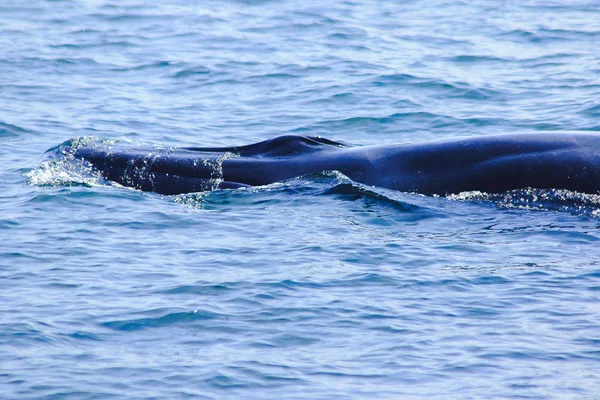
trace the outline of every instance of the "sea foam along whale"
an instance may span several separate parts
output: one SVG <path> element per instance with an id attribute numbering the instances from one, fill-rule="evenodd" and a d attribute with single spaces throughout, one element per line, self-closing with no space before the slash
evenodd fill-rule
<path id="1" fill-rule="evenodd" d="M 494 193 L 529 187 L 543 189 L 563 189 L 594 194 L 600 192 L 600 135 L 583 133 L 532 133 L 462 138 L 419 143 L 372 146 L 349 146 L 322 138 L 297 136 L 283 136 L 246 146 L 215 148 L 190 147 L 158 151 L 154 148 L 125 145 L 105 145 L 98 143 L 81 147 L 75 151 L 75 157 L 88 160 L 106 179 L 141 190 L 169 194 L 203 191 L 215 188 L 214 181 L 222 188 L 264 185 L 298 176 L 335 169 L 357 182 L 403 191 L 443 195 L 473 190 Z"/>

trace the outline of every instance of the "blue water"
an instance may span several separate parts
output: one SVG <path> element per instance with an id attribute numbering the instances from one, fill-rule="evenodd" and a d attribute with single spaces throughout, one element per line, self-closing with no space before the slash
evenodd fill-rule
<path id="1" fill-rule="evenodd" d="M 232 1 L 2 0 L 0 14 L 0 399 L 283 398 L 287 399 L 440 398 L 597 398 L 600 388 L 600 197 L 560 191 L 517 191 L 503 194 L 465 193 L 443 198 L 407 194 L 358 184 L 332 171 L 262 187 L 165 197 L 122 188 L 69 161 L 52 159 L 48 150 L 69 139 L 86 137 L 168 146 L 226 146 L 247 144 L 284 134 L 318 135 L 343 142 L 366 145 L 513 132 L 600 131 L 600 4 L 594 1 L 406 1 Z"/>

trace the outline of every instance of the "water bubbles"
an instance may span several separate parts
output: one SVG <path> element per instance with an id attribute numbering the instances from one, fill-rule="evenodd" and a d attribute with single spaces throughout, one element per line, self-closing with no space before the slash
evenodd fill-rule
<path id="1" fill-rule="evenodd" d="M 86 186 L 90 187 L 101 184 L 103 180 L 101 174 L 88 162 L 80 159 L 76 159 L 74 155 L 76 150 L 82 147 L 99 140 L 94 137 L 78 137 L 65 142 L 56 147 L 50 149 L 46 152 L 61 158 L 42 162 L 38 167 L 24 174 L 27 179 L 28 184 L 36 186 Z"/>
<path id="2" fill-rule="evenodd" d="M 600 217 L 600 194 L 592 194 L 582 193 L 561 189 L 542 189 L 527 188 L 496 194 L 491 194 L 478 191 L 474 191 L 464 192 L 447 196 L 448 199 L 462 201 L 491 201 L 501 208 L 508 209 L 541 210 L 565 212 L 580 215 L 584 215 L 594 217 Z"/>
<path id="3" fill-rule="evenodd" d="M 30 171 L 25 174 L 28 180 L 28 184 L 36 186 L 86 186 L 91 187 L 100 184 L 103 180 L 99 172 L 95 170 L 88 162 L 81 160 L 70 160 L 65 158 L 60 160 L 43 162 L 40 166 Z"/>

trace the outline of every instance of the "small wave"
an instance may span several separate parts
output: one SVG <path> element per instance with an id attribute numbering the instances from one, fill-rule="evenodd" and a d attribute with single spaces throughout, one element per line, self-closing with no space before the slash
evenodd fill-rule
<path id="1" fill-rule="evenodd" d="M 20 58 L 17 60 L 2 60 L 2 62 L 8 65 L 16 66 L 19 68 L 37 68 L 35 69 L 53 67 L 59 68 L 80 67 L 94 67 L 103 65 L 94 59 L 87 57 L 43 57 L 29 56 Z"/>
<path id="2" fill-rule="evenodd" d="M 199 310 L 195 310 L 190 312 L 176 312 L 154 317 L 138 318 L 134 319 L 110 321 L 102 323 L 103 326 L 112 329 L 122 331 L 132 331 L 150 328 L 164 327 L 178 324 L 189 323 L 200 320 L 206 320 L 218 318 L 219 315 L 211 312 Z"/>
<path id="3" fill-rule="evenodd" d="M 596 38 L 600 35 L 600 31 L 595 30 L 591 31 L 571 29 L 558 29 L 544 28 L 540 28 L 539 32 L 543 34 L 548 35 L 554 38 L 569 39 L 575 39 Z"/>
<path id="4" fill-rule="evenodd" d="M 495 203 L 499 208 L 565 212 L 573 214 L 593 217 L 597 218 L 600 217 L 600 194 L 588 194 L 570 191 L 562 189 L 539 189 L 528 188 L 497 194 L 492 194 L 476 191 L 464 192 L 457 194 L 446 196 L 452 200 L 470 201 L 477 200 L 490 201 Z"/>
<path id="5" fill-rule="evenodd" d="M 424 197 L 419 195 L 404 193 L 382 188 L 366 186 L 354 181 L 337 171 L 325 171 L 318 174 L 303 176 L 259 187 L 247 187 L 234 190 L 219 190 L 207 192 L 177 195 L 173 200 L 177 203 L 187 205 L 195 208 L 209 210 L 217 209 L 221 210 L 225 207 L 264 206 L 268 204 L 272 206 L 282 205 L 288 207 L 296 202 L 306 204 L 308 196 L 315 202 L 320 198 L 329 197 L 339 201 L 354 203 L 360 207 L 351 206 L 352 212 L 364 212 L 371 222 L 376 221 L 379 217 L 392 218 L 396 221 L 411 222 L 444 216 L 431 207 L 416 204 L 410 200 Z"/>
<path id="6" fill-rule="evenodd" d="M 56 63 L 56 64 L 79 65 L 92 66 L 96 65 L 100 65 L 100 63 L 93 59 L 86 57 L 79 57 L 77 58 L 59 58 L 51 59 L 47 60 L 38 58 L 38 60 L 45 61 L 52 61 Z"/>
<path id="7" fill-rule="evenodd" d="M 434 45 L 447 47 L 450 46 L 458 46 L 473 45 L 473 42 L 467 39 L 463 38 L 458 38 L 446 37 L 441 35 L 423 34 L 408 34 L 403 36 L 404 39 L 410 40 L 419 43 L 433 44 Z"/>
<path id="8" fill-rule="evenodd" d="M 250 79 L 260 80 L 267 79 L 296 79 L 300 77 L 298 76 L 293 74 L 285 73 L 273 73 L 269 74 L 266 74 L 250 76 L 247 78 Z"/>
<path id="9" fill-rule="evenodd" d="M 360 200 L 364 202 L 365 207 L 370 207 L 375 206 L 386 208 L 390 208 L 402 212 L 414 212 L 422 208 L 421 207 L 394 199 L 366 188 L 361 185 L 354 183 L 340 183 L 319 193 L 323 195 L 333 196 L 339 199 L 349 201 L 356 201 Z"/>
<path id="10" fill-rule="evenodd" d="M 182 70 L 178 72 L 173 75 L 173 78 L 177 79 L 186 78 L 192 76 L 201 76 L 211 74 L 212 72 L 213 71 L 208 68 L 203 66 L 194 66 L 196 67 L 187 68 Z"/>
<path id="11" fill-rule="evenodd" d="M 181 294 L 204 295 L 209 295 L 213 296 L 231 292 L 232 288 L 227 284 L 213 284 L 198 283 L 191 285 L 178 285 L 174 287 L 161 291 L 161 293 L 168 294 Z"/>
<path id="12" fill-rule="evenodd" d="M 130 67 L 120 68 L 115 68 L 114 71 L 117 72 L 126 72 L 143 71 L 151 69 L 161 69 L 167 67 L 171 67 L 175 65 L 175 64 L 169 61 L 159 61 L 151 63 L 142 64 Z"/>
<path id="13" fill-rule="evenodd" d="M 93 13 L 88 15 L 88 17 L 108 22 L 118 22 L 122 23 L 144 21 L 165 20 L 170 21 L 172 16 L 161 14 L 135 14 L 131 13 L 127 14 L 117 14 L 97 13 Z"/>
<path id="14" fill-rule="evenodd" d="M 588 107 L 580 111 L 581 114 L 586 114 L 597 117 L 600 116 L 600 104 L 596 104 Z"/>
<path id="15" fill-rule="evenodd" d="M 377 117 L 371 116 L 359 116 L 341 119 L 333 119 L 318 122 L 316 125 L 296 128 L 293 132 L 317 131 L 320 129 L 332 130 L 345 129 L 361 129 L 367 127 L 375 127 L 379 129 L 383 126 L 388 125 L 394 125 L 400 122 L 407 124 L 427 124 L 428 126 L 437 128 L 455 125 L 457 121 L 452 117 L 445 115 L 421 111 L 413 111 L 409 112 L 401 112 Z"/>
<path id="16" fill-rule="evenodd" d="M 438 92 L 443 92 L 445 96 L 456 98 L 463 98 L 479 100 L 497 97 L 502 95 L 502 93 L 493 89 L 481 87 L 476 87 L 469 83 L 465 82 L 449 82 L 441 79 L 424 77 L 420 77 L 415 75 L 405 74 L 392 74 L 390 75 L 382 75 L 368 82 L 372 85 L 385 87 L 392 86 L 400 86 L 404 88 L 415 88 L 421 90 L 430 90 Z"/>
<path id="17" fill-rule="evenodd" d="M 573 39 L 569 36 L 557 31 L 541 29 L 535 31 L 531 31 L 522 29 L 516 29 L 510 31 L 504 32 L 497 36 L 501 38 L 505 38 L 515 42 L 532 43 L 543 43 L 548 42 L 563 41 Z"/>
<path id="18" fill-rule="evenodd" d="M 32 133 L 33 132 L 29 130 L 15 125 L 3 122 L 0 122 L 0 137 L 18 137 L 23 135 Z"/>
<path id="19" fill-rule="evenodd" d="M 115 47 L 120 48 L 131 47 L 135 47 L 138 45 L 128 41 L 118 40 L 116 41 L 109 41 L 98 43 L 75 44 L 71 43 L 67 43 L 50 45 L 49 47 L 53 48 L 62 49 L 72 49 L 76 50 L 83 49 L 92 49 L 108 47 Z"/>
<path id="20" fill-rule="evenodd" d="M 95 35 L 103 32 L 102 30 L 96 29 L 91 29 L 86 28 L 82 29 L 75 29 L 69 32 L 68 34 L 71 35 Z"/>
<path id="21" fill-rule="evenodd" d="M 85 331 L 75 331 L 75 332 L 68 334 L 63 334 L 63 335 L 73 339 L 79 340 L 90 341 L 101 341 L 101 338 L 97 335 L 93 333 Z"/>
<path id="22" fill-rule="evenodd" d="M 435 79 L 420 77 L 414 75 L 406 74 L 389 74 L 387 75 L 382 75 L 374 79 L 370 80 L 370 83 L 377 86 L 402 85 L 417 85 L 424 86 L 435 85 L 439 85 L 446 88 L 454 88 L 454 86 L 445 82 Z"/>
<path id="23" fill-rule="evenodd" d="M 7 338 L 12 341 L 13 345 L 16 343 L 36 343 L 34 342 L 52 344 L 56 342 L 56 338 L 52 335 L 47 334 L 44 329 L 40 329 L 38 323 L 29 323 L 22 322 L 18 323 L 7 324 L 3 326 L 3 330 L 0 334 L 0 338 L 4 340 Z"/>
<path id="24" fill-rule="evenodd" d="M 522 67 L 531 68 L 549 67 L 556 66 L 560 66 L 567 65 L 580 56 L 579 54 L 559 52 L 560 53 L 549 54 L 533 57 L 529 57 L 525 56 L 520 58 L 517 60 Z M 553 81 L 548 83 L 554 83 Z M 523 81 L 527 81 L 526 79 Z"/>
<path id="25" fill-rule="evenodd" d="M 398 280 L 388 275 L 380 273 L 368 272 L 362 273 L 355 273 L 336 279 L 330 280 L 320 286 L 327 287 L 353 287 L 353 288 L 369 286 L 384 287 L 393 287 L 397 288 L 401 284 Z"/>
<path id="26" fill-rule="evenodd" d="M 456 63 L 466 64 L 467 63 L 503 63 L 507 61 L 507 60 L 503 58 L 484 55 L 457 55 L 459 56 L 449 57 L 449 61 Z"/>
<path id="27" fill-rule="evenodd" d="M 330 171 L 319 174 L 303 176 L 263 186 L 255 187 L 246 187 L 235 190 L 220 190 L 198 193 L 192 193 L 179 195 L 174 198 L 175 202 L 196 208 L 205 209 L 210 209 L 227 205 L 236 204 L 237 206 L 262 204 L 269 203 L 279 203 L 283 200 L 279 195 L 318 195 L 322 192 L 341 182 L 352 181 L 342 174 L 335 171 Z"/>

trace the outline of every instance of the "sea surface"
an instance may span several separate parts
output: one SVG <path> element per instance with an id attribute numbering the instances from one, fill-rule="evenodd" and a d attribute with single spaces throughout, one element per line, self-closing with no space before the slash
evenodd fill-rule
<path id="1" fill-rule="evenodd" d="M 358 145 L 386 144 L 505 133 L 561 131 L 600 131 L 600 3 L 596 1 L 281 1 L 1 0 L 0 5 L 0 399 L 430 399 L 600 399 L 600 197 L 556 190 L 522 190 L 499 194 L 467 193 L 430 197 L 361 185 L 332 170 L 262 187 L 167 196 L 142 192 L 114 185 L 67 159 L 57 159 L 54 148 L 67 140 L 99 140 L 163 146 L 228 146 L 248 144 L 286 134 L 318 136 Z"/>

